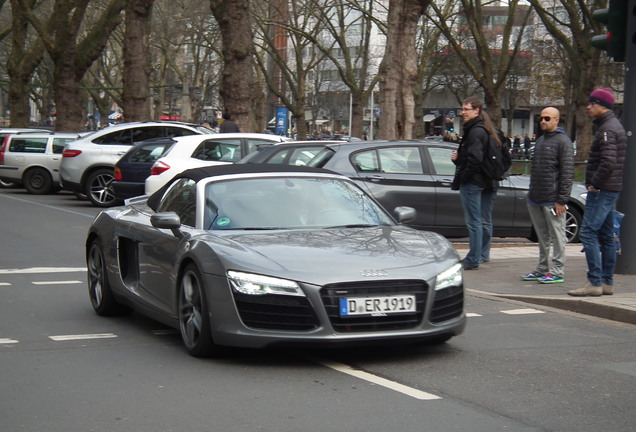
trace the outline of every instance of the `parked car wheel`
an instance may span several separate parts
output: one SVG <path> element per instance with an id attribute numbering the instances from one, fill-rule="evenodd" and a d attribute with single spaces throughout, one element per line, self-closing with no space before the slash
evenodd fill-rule
<path id="1" fill-rule="evenodd" d="M 582 222 L 582 216 L 579 210 L 571 207 L 566 211 L 566 236 L 568 243 L 576 243 L 580 241 L 579 235 Z"/>
<path id="2" fill-rule="evenodd" d="M 101 242 L 95 239 L 91 244 L 87 252 L 88 287 L 91 304 L 98 315 L 108 316 L 120 313 L 124 309 L 115 300 L 112 293 L 106 272 L 105 260 L 103 255 Z"/>
<path id="3" fill-rule="evenodd" d="M 53 189 L 53 181 L 49 172 L 45 169 L 40 167 L 29 169 L 24 178 L 24 186 L 28 193 L 38 195 L 51 193 Z"/>
<path id="4" fill-rule="evenodd" d="M 180 331 L 182 339 L 186 349 L 192 356 L 199 357 L 207 357 L 213 354 L 215 347 L 212 340 L 206 299 L 202 279 L 199 270 L 192 264 L 187 266 L 181 279 L 178 306 Z"/>
<path id="5" fill-rule="evenodd" d="M 115 197 L 112 185 L 114 178 L 112 169 L 98 169 L 89 175 L 86 182 L 86 194 L 91 203 L 98 207 L 110 207 L 119 203 L 119 200 Z"/>

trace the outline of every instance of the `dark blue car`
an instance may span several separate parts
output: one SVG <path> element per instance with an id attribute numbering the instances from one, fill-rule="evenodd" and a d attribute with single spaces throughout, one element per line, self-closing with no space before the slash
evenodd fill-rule
<path id="1" fill-rule="evenodd" d="M 176 142 L 172 139 L 147 140 L 136 144 L 129 151 L 124 154 L 114 167 L 114 180 L 112 184 L 115 196 L 118 200 L 122 200 L 145 194 L 145 180 L 150 175 L 152 165 Z"/>

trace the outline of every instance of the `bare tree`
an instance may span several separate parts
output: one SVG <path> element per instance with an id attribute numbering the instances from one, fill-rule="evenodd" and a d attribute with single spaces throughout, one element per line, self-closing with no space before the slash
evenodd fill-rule
<path id="1" fill-rule="evenodd" d="M 379 75 L 372 75 L 375 71 L 372 62 L 372 58 L 379 53 L 372 52 L 371 40 L 373 27 L 376 26 L 381 32 L 385 30 L 385 24 L 378 26 L 377 16 L 376 12 L 383 7 L 381 3 L 373 0 L 363 1 L 355 0 L 331 3 L 329 8 L 324 5 L 318 9 L 318 18 L 332 42 L 328 44 L 319 38 L 316 42 L 318 47 L 331 61 L 350 96 L 350 103 L 351 109 L 349 131 L 351 136 L 362 137 L 364 112 L 367 102 L 379 79 Z"/>
<path id="2" fill-rule="evenodd" d="M 125 71 L 123 75 L 122 107 L 124 112 L 124 116 L 127 121 L 146 121 L 151 119 L 149 92 L 150 63 L 149 52 L 150 54 L 148 36 L 151 12 L 155 0 L 128 0 L 125 17 L 125 32 L 123 48 L 124 67 Z"/>
<path id="3" fill-rule="evenodd" d="M 83 106 L 80 90 L 82 79 L 94 61 L 101 53 L 111 33 L 121 22 L 121 12 L 124 8 L 127 0 L 111 0 L 88 29 L 83 26 L 89 0 L 56 0 L 51 14 L 38 14 L 38 9 L 33 7 L 28 0 L 16 0 L 24 16 L 36 30 L 50 56 L 53 60 L 55 67 L 53 83 L 57 117 L 55 130 L 70 131 L 82 130 L 83 124 Z"/>
<path id="4" fill-rule="evenodd" d="M 392 0 L 389 5 L 386 50 L 379 70 L 380 82 L 381 108 L 380 137 L 386 139 L 412 139 L 415 122 L 414 112 L 415 108 L 414 89 L 417 82 L 416 37 L 419 20 L 431 0 Z"/>
<path id="5" fill-rule="evenodd" d="M 250 16 L 251 5 L 249 0 L 210 0 L 210 8 L 220 28 L 224 66 L 220 94 L 223 100 L 224 109 L 230 112 L 242 131 L 251 131 L 255 129 L 254 115 L 251 109 L 251 100 L 253 76 L 253 62 L 254 49 Z"/>
<path id="6" fill-rule="evenodd" d="M 515 59 L 521 48 L 525 28 L 530 16 L 531 8 L 527 6 L 520 6 L 518 0 L 508 0 L 506 9 L 494 3 L 471 0 L 459 0 L 458 9 L 452 12 L 453 19 L 449 21 L 449 15 L 444 12 L 437 3 L 431 3 L 431 12 L 426 14 L 440 29 L 451 46 L 455 55 L 461 60 L 465 71 L 477 81 L 483 92 L 488 111 L 494 123 L 500 124 L 501 120 L 500 100 L 502 91 Z M 488 24 L 484 21 L 484 11 L 485 7 L 495 7 L 505 13 L 502 17 L 504 22 Z M 460 41 L 472 40 L 471 44 L 463 45 Z"/>
<path id="7" fill-rule="evenodd" d="M 11 51 L 8 57 L 6 66 L 10 81 L 8 95 L 10 110 L 10 124 L 14 127 L 28 127 L 30 120 L 29 97 L 30 93 L 29 86 L 33 73 L 42 60 L 44 53 L 44 46 L 39 38 L 33 36 L 29 31 L 29 25 L 17 0 L 12 0 L 11 12 L 12 16 L 11 37 Z M 37 0 L 28 0 L 30 8 Z"/>
<path id="8" fill-rule="evenodd" d="M 313 43 L 323 27 L 309 18 L 318 14 L 319 6 L 314 0 L 289 2 L 283 1 L 263 2 L 260 8 L 254 11 L 255 20 L 258 31 L 256 42 L 259 49 L 255 57 L 256 61 L 269 90 L 273 93 L 277 102 L 287 107 L 291 112 L 298 139 L 305 139 L 308 131 L 306 121 L 308 78 L 317 65 L 324 57 Z"/>
<path id="9" fill-rule="evenodd" d="M 569 67 L 566 75 L 564 96 L 566 108 L 566 118 L 570 127 L 570 134 L 577 140 L 577 160 L 585 160 L 588 155 L 592 137 L 592 125 L 586 114 L 587 97 L 597 84 L 599 80 L 599 71 L 601 64 L 601 51 L 590 46 L 589 41 L 593 33 L 600 30 L 599 24 L 592 20 L 592 8 L 600 8 L 601 4 L 597 2 L 573 0 L 556 0 L 546 3 L 535 0 L 529 0 L 548 32 L 561 47 L 565 53 Z"/>

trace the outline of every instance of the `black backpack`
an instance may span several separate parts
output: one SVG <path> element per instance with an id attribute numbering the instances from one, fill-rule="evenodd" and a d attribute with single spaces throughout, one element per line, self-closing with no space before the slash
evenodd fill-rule
<path id="1" fill-rule="evenodd" d="M 498 135 L 502 143 L 500 147 L 489 133 L 489 137 L 488 144 L 485 149 L 482 167 L 484 175 L 491 179 L 499 181 L 503 180 L 507 171 L 510 169 L 512 163 L 509 140 L 499 131 Z"/>

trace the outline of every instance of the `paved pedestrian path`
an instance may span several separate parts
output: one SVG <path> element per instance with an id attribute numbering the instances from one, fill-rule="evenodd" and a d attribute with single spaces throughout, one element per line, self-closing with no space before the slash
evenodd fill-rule
<path id="1" fill-rule="evenodd" d="M 480 265 L 479 269 L 465 272 L 465 286 L 469 293 L 477 295 L 492 295 L 539 305 L 554 307 L 636 325 L 636 275 L 615 275 L 614 295 L 609 296 L 576 298 L 567 295 L 567 291 L 581 287 L 586 283 L 586 261 L 580 244 L 571 244 L 566 246 L 566 265 L 565 282 L 560 284 L 541 284 L 536 281 L 522 281 L 520 275 L 535 270 L 538 258 L 538 248 L 536 244 L 515 245 L 494 245 L 491 250 L 491 261 Z M 454 244 L 462 259 L 468 248 L 466 244 Z"/>

